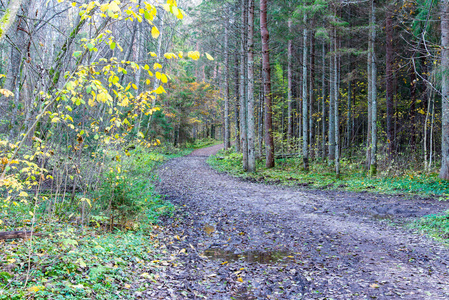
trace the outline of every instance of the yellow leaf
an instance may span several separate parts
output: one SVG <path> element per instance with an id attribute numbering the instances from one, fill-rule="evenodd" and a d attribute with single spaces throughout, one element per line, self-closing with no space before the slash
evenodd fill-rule
<path id="1" fill-rule="evenodd" d="M 163 83 L 167 83 L 168 81 L 167 76 L 165 74 L 161 74 L 161 78 L 160 78 Z"/>
<path id="2" fill-rule="evenodd" d="M 178 58 L 183 58 L 183 53 L 181 50 L 178 55 L 180 57 Z"/>
<path id="3" fill-rule="evenodd" d="M 11 96 L 15 96 L 13 95 L 15 94 L 10 91 L 6 89 L 0 89 L 0 94 L 1 94 L 7 98 Z"/>
<path id="4" fill-rule="evenodd" d="M 176 0 L 167 0 L 167 3 L 168 5 L 177 6 Z"/>
<path id="5" fill-rule="evenodd" d="M 21 192 L 20 192 L 19 196 L 22 197 L 28 197 L 29 196 L 28 193 L 27 193 L 23 191 Z"/>
<path id="6" fill-rule="evenodd" d="M 153 67 L 155 71 L 157 69 L 162 69 L 162 65 L 158 63 L 155 63 Z"/>
<path id="7" fill-rule="evenodd" d="M 156 90 L 152 91 L 157 94 L 161 94 L 166 93 L 165 89 L 161 86 L 159 86 Z"/>
<path id="8" fill-rule="evenodd" d="M 211 55 L 206 52 L 205 54 L 207 58 L 207 59 L 211 60 L 215 60 L 214 59 Z"/>
<path id="9" fill-rule="evenodd" d="M 44 289 L 46 287 L 42 286 L 33 286 L 27 289 L 29 292 L 33 292 L 34 293 Z"/>
<path id="10" fill-rule="evenodd" d="M 51 121 L 52 123 L 56 123 L 61 119 L 57 117 L 53 118 Z"/>
<path id="11" fill-rule="evenodd" d="M 130 289 L 131 287 L 131 285 L 127 284 L 125 284 L 124 287 L 126 289 Z"/>
<path id="12" fill-rule="evenodd" d="M 136 84 L 133 83 L 132 86 L 136 91 L 137 89 L 137 88 Z"/>
<path id="13" fill-rule="evenodd" d="M 379 288 L 379 285 L 375 283 L 374 283 L 369 286 L 372 288 Z"/>
<path id="14" fill-rule="evenodd" d="M 107 101 L 108 97 L 108 95 L 106 93 L 102 92 L 100 92 L 97 96 L 97 100 L 104 103 L 105 102 Z"/>
<path id="15" fill-rule="evenodd" d="M 157 54 L 153 52 L 149 52 L 149 54 L 153 57 L 157 57 Z"/>
<path id="16" fill-rule="evenodd" d="M 90 2 L 87 7 L 86 10 L 87 14 L 88 13 L 95 7 L 95 3 L 94 2 Z"/>
<path id="17" fill-rule="evenodd" d="M 109 10 L 110 10 L 115 13 L 120 12 L 120 9 L 115 1 L 114 1 L 110 3 L 109 6 Z"/>
<path id="18" fill-rule="evenodd" d="M 194 60 L 198 60 L 200 57 L 200 53 L 197 51 L 189 51 L 188 53 L 188 57 L 189 57 Z"/>
<path id="19" fill-rule="evenodd" d="M 170 12 L 170 5 L 168 4 L 162 4 L 162 6 L 164 9 L 165 10 L 168 12 Z"/>
<path id="20" fill-rule="evenodd" d="M 164 57 L 168 59 L 174 59 L 178 57 L 173 53 L 166 53 L 165 52 Z"/>
<path id="21" fill-rule="evenodd" d="M 240 277 L 239 276 L 237 280 L 240 282 L 243 282 L 243 279 Z"/>
<path id="22" fill-rule="evenodd" d="M 152 37 L 156 39 L 157 38 L 159 37 L 160 33 L 158 29 L 154 26 L 153 26 L 151 31 Z"/>
<path id="23" fill-rule="evenodd" d="M 102 5 L 101 4 L 100 9 L 103 13 L 104 12 L 109 8 L 109 3 L 106 3 Z"/>
<path id="24" fill-rule="evenodd" d="M 7 259 L 8 264 L 11 264 L 15 262 L 17 260 L 13 258 L 9 259 Z"/>

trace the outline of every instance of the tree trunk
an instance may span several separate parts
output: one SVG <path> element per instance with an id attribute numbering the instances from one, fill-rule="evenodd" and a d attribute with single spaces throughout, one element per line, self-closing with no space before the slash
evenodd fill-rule
<path id="1" fill-rule="evenodd" d="M 334 57 L 335 53 L 330 57 L 329 76 L 330 83 L 329 100 L 329 132 L 328 136 L 329 142 L 329 162 L 331 165 L 335 159 L 335 101 L 335 85 L 334 80 L 335 82 L 334 70 L 336 67 Z M 331 37 L 330 50 L 332 52 L 335 46 L 335 41 L 333 37 Z"/>
<path id="2" fill-rule="evenodd" d="M 0 20 L 0 42 L 3 40 L 6 34 L 11 26 L 14 22 L 18 11 L 21 5 L 22 1 L 23 0 L 10 0 L 9 5 L 5 12 Z"/>
<path id="3" fill-rule="evenodd" d="M 308 171 L 309 167 L 309 163 L 308 158 L 309 160 L 308 145 L 308 108 L 307 79 L 308 75 L 307 70 L 308 48 L 307 49 L 308 40 L 307 42 L 308 37 L 308 33 L 307 29 L 308 28 L 304 27 L 303 34 L 303 70 L 302 101 L 303 99 L 302 110 L 303 114 L 302 115 L 303 131 L 302 138 L 302 142 L 303 140 L 302 146 L 303 166 L 305 171 Z M 307 21 L 307 16 L 305 13 L 303 18 L 304 22 L 304 26 L 306 27 Z"/>
<path id="4" fill-rule="evenodd" d="M 247 102 L 245 90 L 246 88 L 246 80 L 245 76 L 246 70 L 246 50 L 247 22 L 247 0 L 242 0 L 241 5 L 242 19 L 241 42 L 241 48 L 240 79 L 240 129 L 241 145 L 241 149 L 243 156 L 243 170 L 246 171 L 248 170 L 248 152 L 247 129 Z"/>
<path id="5" fill-rule="evenodd" d="M 292 105 L 293 100 L 292 97 L 292 79 L 293 68 L 292 64 L 293 50 L 293 44 L 291 36 L 289 36 L 288 43 L 288 69 L 287 73 L 288 73 L 287 77 L 288 83 L 288 119 L 287 140 L 287 144 L 289 149 L 291 146 L 291 140 L 293 133 L 293 119 L 292 110 L 293 112 Z M 292 33 L 292 21 L 290 18 L 288 21 L 289 34 L 291 35 Z"/>
<path id="6" fill-rule="evenodd" d="M 416 74 L 414 68 L 410 68 L 410 122 L 410 148 L 412 152 L 416 152 L 416 141 L 415 137 L 416 133 L 416 102 L 417 94 L 416 96 L 417 85 Z"/>
<path id="7" fill-rule="evenodd" d="M 321 153 L 323 160 L 326 156 L 326 86 L 325 79 L 326 67 L 326 63 L 325 42 L 323 42 L 322 47 L 322 86 L 321 97 L 322 105 L 321 109 L 322 109 L 321 115 L 322 119 L 321 121 L 322 125 L 322 153 Z"/>
<path id="8" fill-rule="evenodd" d="M 225 58 L 224 63 L 225 78 L 224 87 L 224 106 L 225 104 L 224 113 L 224 145 L 226 151 L 231 147 L 230 138 L 230 127 L 229 104 L 229 66 L 228 68 L 229 63 L 228 42 L 228 24 L 226 21 L 225 28 L 225 35 L 224 54 Z"/>
<path id="9" fill-rule="evenodd" d="M 236 152 L 240 152 L 241 148 L 240 141 L 240 97 L 239 69 L 239 65 L 238 54 L 236 50 L 235 55 L 234 73 L 235 85 L 235 104 L 234 108 L 235 132 L 235 142 Z"/>
<path id="10" fill-rule="evenodd" d="M 371 139 L 372 147 L 370 165 L 370 176 L 375 176 L 377 172 L 377 69 L 375 51 L 374 49 L 376 36 L 375 17 L 375 0 L 371 0 L 371 17 L 372 21 L 370 25 L 371 37 L 371 50 L 370 48 L 371 56 L 371 81 L 372 79 L 371 88 L 372 113 L 371 128 Z"/>
<path id="11" fill-rule="evenodd" d="M 333 81 L 334 103 L 334 121 L 335 127 L 334 131 L 335 135 L 335 165 L 336 177 L 339 178 L 340 176 L 340 137 L 339 114 L 339 75 L 339 71 L 338 52 L 338 41 L 336 29 L 334 29 L 334 50 L 335 54 L 333 57 L 333 68 L 334 72 L 333 77 Z"/>
<path id="12" fill-rule="evenodd" d="M 449 0 L 441 0 L 440 4 L 441 10 L 441 45 L 442 91 L 442 158 L 441 167 L 439 175 L 440 178 L 448 180 L 449 178 Z"/>
<path id="13" fill-rule="evenodd" d="M 392 158 L 394 146 L 393 117 L 394 108 L 393 105 L 393 55 L 393 28 L 392 19 L 393 17 L 391 12 L 388 12 L 386 19 L 386 110 L 387 108 L 386 123 L 388 155 L 389 160 L 393 159 Z"/>
<path id="14" fill-rule="evenodd" d="M 260 0 L 260 25 L 261 29 L 262 51 L 262 59 L 264 78 L 264 85 L 265 107 L 265 130 L 266 152 L 266 167 L 271 168 L 275 166 L 274 157 L 274 144 L 272 128 L 272 117 L 271 84 L 271 73 L 269 53 L 269 34 L 267 20 L 267 0 Z"/>
<path id="15" fill-rule="evenodd" d="M 309 87 L 310 85 L 309 92 L 309 149 L 309 159 L 313 161 L 315 145 L 314 141 L 314 136 L 315 132 L 314 131 L 315 127 L 313 122 L 314 108 L 313 104 L 314 100 L 315 78 L 315 38 L 313 32 L 310 35 L 310 76 Z M 312 30 L 314 27 L 314 19 L 313 18 L 311 24 Z"/>
<path id="16" fill-rule="evenodd" d="M 247 128 L 248 132 L 247 136 L 248 140 L 248 172 L 253 172 L 256 170 L 255 151 L 255 131 L 254 108 L 254 0 L 249 0 L 248 7 L 248 88 L 247 111 Z"/>

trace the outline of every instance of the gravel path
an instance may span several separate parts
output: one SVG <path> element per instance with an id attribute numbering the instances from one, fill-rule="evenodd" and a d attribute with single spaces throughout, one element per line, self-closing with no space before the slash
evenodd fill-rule
<path id="1" fill-rule="evenodd" d="M 159 170 L 160 182 L 158 186 L 159 192 L 166 194 L 169 200 L 180 207 L 175 216 L 167 220 L 160 238 L 172 237 L 172 242 L 167 249 L 167 257 L 171 257 L 171 266 L 165 269 L 159 286 L 148 290 L 146 296 L 164 299 L 396 299 L 449 299 L 448 249 L 429 239 L 395 224 L 402 223 L 416 217 L 449 209 L 447 204 L 432 200 L 414 199 L 364 193 L 304 190 L 297 188 L 249 182 L 213 171 L 206 163 L 207 156 L 219 150 L 221 145 L 194 151 L 190 156 L 174 159 L 163 165 Z"/>

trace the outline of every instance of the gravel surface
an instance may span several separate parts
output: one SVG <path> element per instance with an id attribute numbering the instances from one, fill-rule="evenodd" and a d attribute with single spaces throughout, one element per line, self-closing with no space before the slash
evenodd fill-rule
<path id="1" fill-rule="evenodd" d="M 212 147 L 198 150 L 188 156 L 171 160 L 159 168 L 158 190 L 179 208 L 173 217 L 166 220 L 158 238 L 165 240 L 169 237 L 171 242 L 167 246 L 165 259 L 171 261 L 157 280 L 141 297 L 159 299 L 412 299 L 449 299 L 448 249 L 438 243 L 398 225 L 424 215 L 448 210 L 448 205 L 434 200 L 372 194 L 335 191 L 319 191 L 249 182 L 216 172 L 206 164 L 207 157 L 220 149 L 222 145 Z"/>

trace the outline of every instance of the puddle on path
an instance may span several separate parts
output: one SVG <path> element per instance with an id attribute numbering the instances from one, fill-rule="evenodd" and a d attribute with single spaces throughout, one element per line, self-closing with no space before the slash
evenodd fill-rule
<path id="1" fill-rule="evenodd" d="M 215 260 L 226 261 L 231 262 L 240 260 L 246 262 L 253 263 L 270 264 L 278 262 L 287 262 L 294 261 L 294 254 L 288 251 L 255 251 L 249 251 L 238 254 L 236 254 L 232 251 L 218 248 L 211 248 L 204 251 L 204 255 L 209 258 Z"/>
<path id="2" fill-rule="evenodd" d="M 392 220 L 393 218 L 394 217 L 390 214 L 373 214 L 372 217 L 373 219 L 378 220 Z"/>

